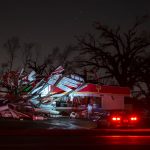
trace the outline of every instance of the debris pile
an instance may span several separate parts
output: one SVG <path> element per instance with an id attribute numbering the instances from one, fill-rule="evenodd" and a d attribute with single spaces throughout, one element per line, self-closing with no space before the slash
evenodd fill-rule
<path id="1" fill-rule="evenodd" d="M 31 71 L 28 75 L 25 75 L 23 69 L 19 72 L 12 71 L 5 74 L 1 77 L 0 86 L 0 116 L 3 117 L 9 117 L 20 119 L 26 118 L 27 119 L 38 120 L 42 120 L 50 117 L 54 115 L 61 115 L 59 111 L 57 110 L 56 109 L 56 103 L 63 99 L 63 100 L 67 100 L 68 96 L 70 101 L 74 92 L 77 91 L 83 87 L 85 83 L 84 84 L 84 79 L 77 75 L 72 74 L 70 75 L 66 75 L 62 66 L 60 66 L 57 68 L 47 76 L 41 77 L 38 76 L 35 71 Z"/>

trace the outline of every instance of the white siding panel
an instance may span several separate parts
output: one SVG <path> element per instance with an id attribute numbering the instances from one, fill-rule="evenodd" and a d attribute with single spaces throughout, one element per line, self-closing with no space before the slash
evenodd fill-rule
<path id="1" fill-rule="evenodd" d="M 105 109 L 111 110 L 116 109 L 124 109 L 124 96 L 112 95 L 104 95 L 102 98 L 102 108 Z"/>

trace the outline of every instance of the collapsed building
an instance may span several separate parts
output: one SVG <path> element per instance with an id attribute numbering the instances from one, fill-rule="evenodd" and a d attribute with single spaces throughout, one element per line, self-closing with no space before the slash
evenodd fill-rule
<path id="1" fill-rule="evenodd" d="M 93 109 L 96 111 L 105 110 L 121 110 L 125 109 L 124 97 L 130 97 L 130 89 L 127 87 L 111 86 L 101 85 L 89 83 L 85 83 L 84 79 L 78 75 L 72 74 L 69 75 L 63 74 L 64 70 L 63 67 L 60 66 L 54 70 L 51 74 L 40 79 L 37 78 L 35 71 L 33 71 L 28 75 L 23 75 L 23 71 L 17 73 L 17 78 L 13 81 L 9 75 L 7 75 L 7 79 L 2 80 L 2 85 L 0 94 L 1 98 L 0 102 L 4 104 L 0 106 L 0 114 L 2 117 L 23 118 L 29 118 L 35 120 L 40 117 L 48 118 L 54 116 L 60 116 L 64 114 L 64 112 L 68 114 L 72 112 L 81 112 L 86 111 L 87 107 L 89 103 L 93 105 Z M 8 90 L 2 90 L 6 86 L 13 90 L 13 94 Z M 13 97 L 16 92 L 17 97 Z M 16 102 L 17 98 L 19 100 Z"/>

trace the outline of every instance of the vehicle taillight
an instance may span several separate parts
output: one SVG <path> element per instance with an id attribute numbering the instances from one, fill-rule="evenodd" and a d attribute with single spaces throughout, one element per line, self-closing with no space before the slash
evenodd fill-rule
<path id="1" fill-rule="evenodd" d="M 112 117 L 112 120 L 115 121 L 120 121 L 120 117 Z"/>
<path id="2" fill-rule="evenodd" d="M 131 117 L 130 120 L 132 121 L 136 121 L 137 119 L 137 117 Z"/>
<path id="3" fill-rule="evenodd" d="M 113 117 L 112 120 L 115 121 L 116 119 L 116 117 Z"/>
<path id="4" fill-rule="evenodd" d="M 120 120 L 119 116 L 117 119 L 118 120 Z"/>

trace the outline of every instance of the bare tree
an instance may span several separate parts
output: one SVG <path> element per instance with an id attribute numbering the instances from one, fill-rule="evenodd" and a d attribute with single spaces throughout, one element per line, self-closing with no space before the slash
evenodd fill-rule
<path id="1" fill-rule="evenodd" d="M 34 60 L 30 60 L 32 61 L 28 62 L 28 68 L 29 68 L 35 71 L 38 75 L 42 76 L 46 75 L 43 73 L 45 73 L 45 69 L 47 65 L 45 64 L 40 64 Z"/>
<path id="2" fill-rule="evenodd" d="M 9 67 L 9 71 L 11 71 L 13 67 L 14 59 L 15 59 L 17 50 L 20 48 L 20 44 L 19 39 L 18 37 L 13 37 L 9 39 L 8 39 L 6 43 L 4 43 L 4 47 L 6 50 L 9 56 L 9 63 L 8 61 Z"/>
<path id="3" fill-rule="evenodd" d="M 81 67 L 87 66 L 96 67 L 98 71 L 99 70 L 103 70 L 105 76 L 101 76 L 101 79 L 106 79 L 110 78 L 115 81 L 118 85 L 123 86 L 128 86 L 131 88 L 139 81 L 141 74 L 141 70 L 143 63 L 142 64 L 143 56 L 143 55 L 148 47 L 150 46 L 150 40 L 140 29 L 141 25 L 147 20 L 147 16 L 144 16 L 140 18 L 137 18 L 135 23 L 125 32 L 121 32 L 120 27 L 118 27 L 115 29 L 110 28 L 97 22 L 94 25 L 95 28 L 98 34 L 98 38 L 94 35 L 90 34 L 84 35 L 86 36 L 77 37 L 78 43 L 78 47 L 81 52 L 80 53 L 80 54 L 82 58 L 79 62 Z"/>
<path id="4" fill-rule="evenodd" d="M 60 51 L 59 47 L 57 47 L 53 48 L 53 49 L 47 56 L 46 58 L 45 56 L 44 63 L 46 65 L 45 72 L 46 74 L 50 74 L 48 73 L 52 71 L 56 68 L 56 66 L 60 65 L 58 63 L 59 60 L 58 59 L 60 52 Z"/>
<path id="5" fill-rule="evenodd" d="M 136 84 L 136 85 L 139 89 L 140 91 L 137 96 L 137 97 L 140 96 L 138 97 L 142 96 L 142 97 L 144 96 L 145 98 L 150 100 L 150 54 L 147 54 L 147 57 L 146 55 L 142 62 L 143 65 L 142 65 L 141 69 L 140 67 L 141 74 L 140 78 L 141 77 L 139 81 L 141 81 Z"/>
<path id="6" fill-rule="evenodd" d="M 2 75 L 6 72 L 8 67 L 8 63 L 2 63 L 1 66 L 0 75 Z"/>
<path id="7" fill-rule="evenodd" d="M 67 45 L 61 53 L 60 53 L 58 58 L 59 62 L 58 63 L 62 65 L 64 68 L 66 73 L 69 74 L 74 73 L 76 69 L 76 67 L 77 67 L 75 62 L 74 60 L 74 56 L 77 48 L 76 47 L 72 45 L 68 45 L 68 47 Z"/>
<path id="8" fill-rule="evenodd" d="M 29 62 L 32 60 L 32 51 L 34 47 L 34 43 L 24 43 L 23 47 L 22 60 L 24 70 L 26 70 L 27 67 Z"/>
<path id="9" fill-rule="evenodd" d="M 42 58 L 41 57 L 42 55 L 40 54 L 41 48 L 41 46 L 37 43 L 29 43 L 25 45 L 25 48 L 28 50 L 24 56 L 25 56 L 25 62 L 24 62 L 29 70 L 30 69 L 31 69 L 35 71 L 39 76 L 43 76 L 45 72 L 45 69 L 47 65 L 41 61 Z"/>
<path id="10" fill-rule="evenodd" d="M 68 45 L 70 46 L 66 46 L 63 50 L 59 49 L 61 48 L 55 47 L 49 55 L 45 58 L 44 63 L 45 64 L 47 64 L 47 67 L 45 71 L 48 73 L 49 72 L 53 71 L 56 67 L 60 65 L 64 67 L 66 73 L 69 73 L 74 72 L 75 67 L 73 59 L 74 55 L 75 54 L 73 54 L 76 49 L 77 48 L 71 45 Z"/>

